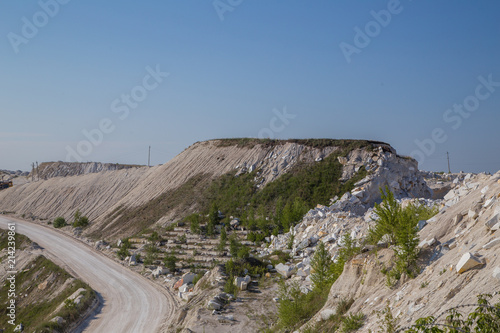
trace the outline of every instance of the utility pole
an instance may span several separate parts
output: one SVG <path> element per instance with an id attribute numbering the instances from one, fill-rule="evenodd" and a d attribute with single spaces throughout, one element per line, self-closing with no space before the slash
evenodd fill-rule
<path id="1" fill-rule="evenodd" d="M 448 173 L 450 174 L 451 173 L 450 164 L 449 153 L 447 152 L 448 167 Z"/>
<path id="2" fill-rule="evenodd" d="M 151 146 L 149 146 L 148 159 L 148 167 L 150 167 L 150 158 Z"/>

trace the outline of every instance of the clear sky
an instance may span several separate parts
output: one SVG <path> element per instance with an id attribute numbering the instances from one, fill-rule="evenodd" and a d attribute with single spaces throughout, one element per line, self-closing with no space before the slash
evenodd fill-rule
<path id="1" fill-rule="evenodd" d="M 196 141 L 226 137 L 321 138 L 369 139 L 389 142 L 401 154 L 417 157 L 423 170 L 447 171 L 446 152 L 450 153 L 452 171 L 495 172 L 500 169 L 500 108 L 500 1 L 426 1 L 422 0 L 380 1 L 325 0 L 311 1 L 287 0 L 202 0 L 166 1 L 26 0 L 22 1 L 2 1 L 0 5 L 0 105 L 2 125 L 0 131 L 0 169 L 30 170 L 33 161 L 74 160 L 146 164 L 150 144 L 152 164 L 164 163 Z"/>

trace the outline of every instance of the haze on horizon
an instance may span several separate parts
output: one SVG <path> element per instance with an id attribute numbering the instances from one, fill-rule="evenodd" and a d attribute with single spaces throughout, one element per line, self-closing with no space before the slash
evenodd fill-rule
<path id="1" fill-rule="evenodd" d="M 313 2 L 228 0 L 146 2 L 42 0 L 2 3 L 0 14 L 0 52 L 3 56 L 0 65 L 1 130 L 0 135 L 1 169 L 31 170 L 31 162 L 76 160 L 134 164 L 146 164 L 150 145 L 152 164 L 165 163 L 194 142 L 216 138 L 241 137 L 366 139 L 389 142 L 400 154 L 417 157 L 423 170 L 447 171 L 446 151 L 450 153 L 452 172 L 497 172 L 500 168 L 499 142 L 500 107 L 500 3 L 492 0 L 479 2 L 457 1 L 380 1 L 362 2 L 321 0 Z"/>

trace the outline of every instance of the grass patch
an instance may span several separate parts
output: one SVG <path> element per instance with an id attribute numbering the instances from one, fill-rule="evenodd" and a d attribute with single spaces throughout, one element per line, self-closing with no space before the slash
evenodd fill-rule
<path id="1" fill-rule="evenodd" d="M 15 237 L 16 252 L 18 250 L 26 249 L 25 248 L 32 244 L 31 240 L 25 236 L 21 234 L 16 233 L 14 237 Z M 0 229 L 0 249 L 4 249 L 8 248 L 8 244 L 9 240 L 8 230 L 2 229 Z"/>
<path id="2" fill-rule="evenodd" d="M 22 322 L 25 327 L 25 331 L 52 332 L 51 329 L 62 332 L 91 304 L 95 297 L 94 291 L 87 285 L 79 280 L 74 280 L 69 287 L 55 297 L 51 296 L 65 281 L 72 277 L 67 272 L 43 256 L 39 256 L 28 265 L 29 268 L 19 273 L 16 277 L 16 293 L 18 297 L 16 300 L 16 324 Z M 83 299 L 79 306 L 71 309 L 63 308 L 58 314 L 53 314 L 57 307 L 79 288 L 84 288 L 86 289 Z M 0 327 L 6 327 L 5 332 L 13 332 L 15 327 L 7 323 L 8 319 L 5 306 L 0 309 Z M 62 326 L 48 322 L 57 315 L 63 317 L 67 322 Z M 6 304 L 7 300 L 7 293 L 0 293 L 0 304 Z M 44 290 L 38 288 L 38 286 L 46 280 L 52 280 Z M 7 290 L 7 282 L 3 289 Z M 19 295 L 29 295 L 24 297 L 19 297 Z"/>

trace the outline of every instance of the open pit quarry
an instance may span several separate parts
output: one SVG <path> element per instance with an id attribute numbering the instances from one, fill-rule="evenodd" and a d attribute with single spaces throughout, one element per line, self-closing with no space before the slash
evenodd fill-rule
<path id="1" fill-rule="evenodd" d="M 419 318 L 435 315 L 442 324 L 444 317 L 440 314 L 453 307 L 476 304 L 478 294 L 492 294 L 491 304 L 500 302 L 500 270 L 500 174 L 448 174 L 419 171 L 416 160 L 401 156 L 389 145 L 381 142 L 336 140 L 289 140 L 283 141 L 244 139 L 198 141 L 165 164 L 151 167 L 92 163 L 88 164 L 55 162 L 41 164 L 41 177 L 32 182 L 30 175 L 26 181 L 0 192 L 0 209 L 7 218 L 17 218 L 51 229 L 65 239 L 70 237 L 99 256 L 106 257 L 113 269 L 123 268 L 122 274 L 132 274 L 154 285 L 170 304 L 165 320 L 157 323 L 159 332 L 233 332 L 286 331 L 278 326 L 279 282 L 295 283 L 305 295 L 314 289 L 311 264 L 319 244 L 323 244 L 334 261 L 345 246 L 343 239 L 347 235 L 363 249 L 346 263 L 342 273 L 330 288 L 324 305 L 310 318 L 296 327 L 295 331 L 310 332 L 322 322 L 330 321 L 342 299 L 353 299 L 348 313 L 364 314 L 359 332 L 376 332 L 381 328 L 380 313 L 389 306 L 400 329 L 411 326 Z M 217 227 L 213 236 L 193 231 L 185 218 L 194 213 L 206 214 L 207 200 L 203 196 L 213 183 L 223 179 L 242 179 L 249 174 L 256 194 L 301 171 L 313 170 L 327 161 L 339 167 L 338 182 L 351 186 L 326 202 L 317 202 L 291 227 L 255 240 L 255 232 L 244 227 L 244 216 L 225 216 L 226 212 L 219 212 L 228 222 L 227 229 L 243 246 L 248 247 L 250 256 L 263 262 L 265 270 L 258 274 L 247 272 L 236 277 L 227 275 L 223 264 L 233 259 L 228 246 L 218 249 L 221 226 Z M 436 216 L 418 222 L 419 253 L 418 274 L 413 278 L 404 276 L 389 287 L 384 270 L 394 262 L 394 249 L 390 244 L 364 245 L 370 230 L 377 222 L 374 205 L 381 202 L 380 188 L 388 188 L 401 205 L 415 204 L 437 210 Z M 55 230 L 51 224 L 56 217 L 63 217 L 70 222 L 77 209 L 89 218 L 90 224 L 84 228 L 74 228 L 70 225 Z M 106 284 L 89 274 L 81 274 L 82 279 L 100 293 Z M 131 244 L 129 255 L 122 258 L 117 255 L 126 237 Z M 175 270 L 169 269 L 165 260 L 173 252 L 178 259 Z M 238 290 L 237 295 L 228 293 L 226 288 L 229 278 Z M 109 289 L 109 300 L 120 299 L 120 290 Z M 153 245 L 157 250 L 153 259 L 145 262 Z M 117 312 L 114 304 L 108 313 L 104 304 L 102 315 Z M 465 306 L 461 311 L 466 314 L 474 308 Z"/>

